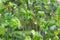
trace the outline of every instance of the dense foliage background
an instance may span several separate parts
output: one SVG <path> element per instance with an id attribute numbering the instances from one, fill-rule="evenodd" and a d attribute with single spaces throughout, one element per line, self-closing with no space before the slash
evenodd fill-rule
<path id="1" fill-rule="evenodd" d="M 0 0 L 0 40 L 60 40 L 60 5 L 59 0 Z"/>

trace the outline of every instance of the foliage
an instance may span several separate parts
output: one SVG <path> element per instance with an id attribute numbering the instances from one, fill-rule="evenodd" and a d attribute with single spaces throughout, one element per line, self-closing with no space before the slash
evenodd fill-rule
<path id="1" fill-rule="evenodd" d="M 59 40 L 60 38 L 60 5 L 58 0 L 0 0 L 0 40 Z"/>

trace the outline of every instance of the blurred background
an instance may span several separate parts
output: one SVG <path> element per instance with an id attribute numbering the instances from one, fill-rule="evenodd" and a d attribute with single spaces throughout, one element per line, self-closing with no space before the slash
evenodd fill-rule
<path id="1" fill-rule="evenodd" d="M 60 0 L 0 0 L 0 40 L 60 40 Z"/>

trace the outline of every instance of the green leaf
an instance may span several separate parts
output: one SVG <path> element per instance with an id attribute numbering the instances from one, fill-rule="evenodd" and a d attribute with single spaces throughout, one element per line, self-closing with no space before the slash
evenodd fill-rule
<path id="1" fill-rule="evenodd" d="M 44 11 L 38 11 L 38 14 L 41 16 L 39 17 L 44 17 L 45 15 Z"/>
<path id="2" fill-rule="evenodd" d="M 11 19 L 11 17 L 12 17 L 10 13 L 6 13 L 5 15 L 4 13 L 4 19 L 8 19 L 6 20 Z"/>
<path id="3" fill-rule="evenodd" d="M 4 35 L 6 31 L 7 30 L 3 27 L 5 26 L 0 26 L 0 35 Z"/>
<path id="4" fill-rule="evenodd" d="M 44 4 L 48 4 L 49 0 L 42 0 Z"/>
<path id="5" fill-rule="evenodd" d="M 20 12 L 23 14 L 27 13 L 25 12 L 27 11 L 23 8 L 21 8 Z"/>
<path id="6" fill-rule="evenodd" d="M 56 12 L 56 14 L 60 15 L 60 6 L 58 6 Z"/>
<path id="7" fill-rule="evenodd" d="M 16 18 L 11 18 L 11 22 L 10 20 L 11 24 L 12 25 L 14 26 L 12 27 L 20 28 L 21 26 L 20 20 L 19 19 L 15 17 Z"/>
<path id="8" fill-rule="evenodd" d="M 3 3 L 0 3 L 0 13 L 4 12 L 6 8 Z"/>
<path id="9" fill-rule="evenodd" d="M 56 0 L 51 0 L 52 2 L 52 4 L 56 6 L 57 4 Z"/>
<path id="10" fill-rule="evenodd" d="M 25 36 L 25 40 L 31 40 L 30 36 Z"/>
<path id="11" fill-rule="evenodd" d="M 59 40 L 59 38 L 60 37 L 56 36 L 55 35 L 54 40 Z"/>

